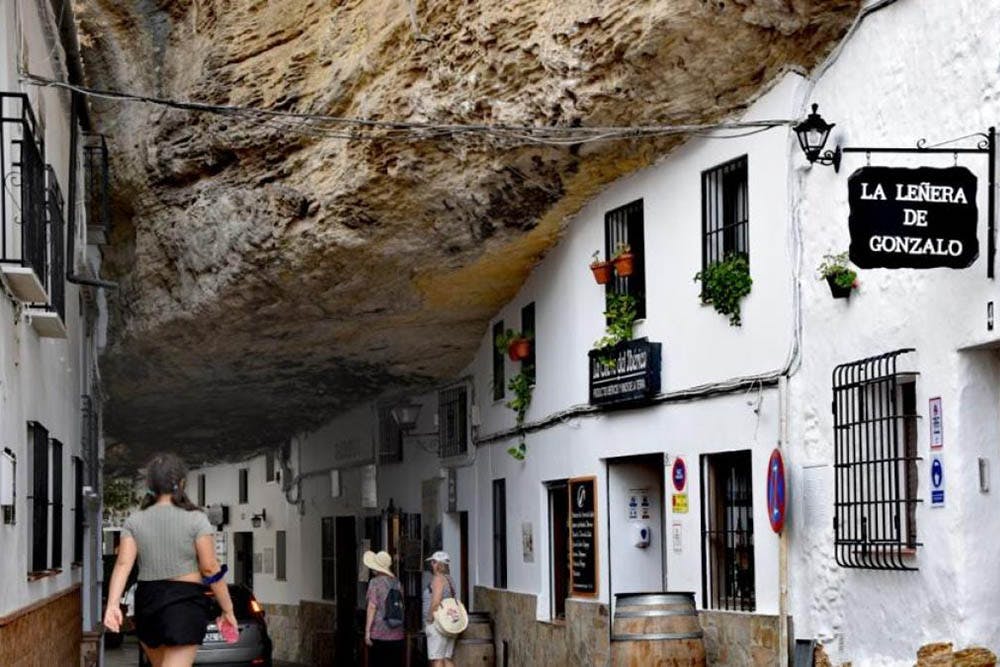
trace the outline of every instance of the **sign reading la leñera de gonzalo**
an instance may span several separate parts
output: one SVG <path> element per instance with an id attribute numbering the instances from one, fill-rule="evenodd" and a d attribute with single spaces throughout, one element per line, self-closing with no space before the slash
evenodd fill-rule
<path id="1" fill-rule="evenodd" d="M 922 167 L 913 169 L 879 166 L 860 168 L 849 177 L 850 233 L 850 260 L 860 268 L 967 268 L 975 261 L 979 253 L 977 233 L 978 215 L 976 201 L 977 179 L 967 168 L 958 166 L 945 168 Z"/>
<path id="2" fill-rule="evenodd" d="M 652 342 L 645 338 L 641 338 L 620 343 L 612 347 L 589 351 L 590 382 L 589 387 L 589 402 L 593 405 L 611 405 L 641 402 L 649 399 L 660 391 L 661 344 Z"/>

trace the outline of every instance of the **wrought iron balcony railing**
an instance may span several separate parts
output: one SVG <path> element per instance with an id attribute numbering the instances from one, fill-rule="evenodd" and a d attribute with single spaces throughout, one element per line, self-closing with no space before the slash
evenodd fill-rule
<path id="1" fill-rule="evenodd" d="M 84 191 L 88 238 L 88 242 L 100 245 L 106 244 L 110 230 L 109 181 L 109 157 L 107 145 L 104 136 L 100 135 L 87 136 L 84 147 L 84 174 L 85 182 Z"/>
<path id="2" fill-rule="evenodd" d="M 47 185 L 46 192 L 46 214 L 50 246 L 49 251 L 49 273 L 46 286 L 49 296 L 49 301 L 47 308 L 57 313 L 65 323 L 65 234 L 64 199 L 54 169 L 49 164 L 46 168 Z"/>

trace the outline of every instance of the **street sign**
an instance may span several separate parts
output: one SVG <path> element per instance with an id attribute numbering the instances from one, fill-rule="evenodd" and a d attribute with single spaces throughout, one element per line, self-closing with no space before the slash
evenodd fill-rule
<path id="1" fill-rule="evenodd" d="M 678 492 L 682 492 L 686 485 L 686 466 L 683 459 L 681 457 L 677 457 L 674 461 L 671 475 L 674 488 Z"/>
<path id="2" fill-rule="evenodd" d="M 769 521 L 774 532 L 781 533 L 785 521 L 786 505 L 786 498 L 785 475 L 782 455 L 777 448 L 772 451 L 769 461 L 767 471 L 767 480 L 766 495 Z"/>
<path id="3" fill-rule="evenodd" d="M 943 456 L 939 452 L 931 455 L 930 475 L 931 489 L 931 508 L 943 507 L 945 503 L 945 480 L 943 464 Z"/>
<path id="4" fill-rule="evenodd" d="M 686 493 L 678 493 L 672 495 L 672 513 L 683 514 L 688 513 L 688 497 Z"/>
<path id="5" fill-rule="evenodd" d="M 931 449 L 941 449 L 943 446 L 943 416 L 942 401 L 940 397 L 929 398 L 930 428 L 930 445 Z"/>

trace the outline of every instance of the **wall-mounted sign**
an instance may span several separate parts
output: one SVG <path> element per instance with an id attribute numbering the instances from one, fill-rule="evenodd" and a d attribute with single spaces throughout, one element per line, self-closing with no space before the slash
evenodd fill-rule
<path id="1" fill-rule="evenodd" d="M 676 493 L 672 495 L 672 512 L 678 514 L 684 514 L 688 513 L 688 497 L 687 493 Z"/>
<path id="2" fill-rule="evenodd" d="M 975 261 L 979 253 L 977 232 L 978 214 L 976 201 L 977 179 L 966 167 L 922 168 L 913 169 L 890 167 L 864 167 L 854 172 L 848 180 L 850 213 L 850 260 L 860 268 L 932 268 L 936 267 L 967 268 Z"/>
<path id="3" fill-rule="evenodd" d="M 686 485 L 686 466 L 683 459 L 681 457 L 677 457 L 673 463 L 671 476 L 673 485 L 677 492 L 682 492 Z"/>
<path id="4" fill-rule="evenodd" d="M 590 375 L 589 402 L 594 405 L 608 405 L 646 401 L 660 391 L 661 343 L 650 343 L 646 338 L 623 342 L 610 348 L 591 350 L 589 354 Z"/>
<path id="5" fill-rule="evenodd" d="M 785 521 L 786 503 L 786 490 L 785 475 L 782 455 L 778 449 L 774 449 L 770 457 L 768 465 L 766 491 L 768 514 L 770 524 L 774 533 L 781 533 Z"/>
<path id="6" fill-rule="evenodd" d="M 672 525 L 672 541 L 673 551 L 678 553 L 682 551 L 682 524 L 678 522 L 674 522 Z"/>
<path id="7" fill-rule="evenodd" d="M 569 479 L 568 487 L 570 511 L 570 594 L 581 596 L 596 596 L 598 592 L 596 492 L 596 476 Z"/>
<path id="8" fill-rule="evenodd" d="M 626 505 L 628 520 L 648 519 L 650 515 L 649 512 L 650 505 L 649 498 L 649 487 L 642 488 L 632 488 L 628 490 L 628 499 Z"/>
<path id="9" fill-rule="evenodd" d="M 523 562 L 528 563 L 534 563 L 533 531 L 533 524 L 529 522 L 522 522 L 522 546 Z"/>
<path id="10" fill-rule="evenodd" d="M 943 414 L 942 401 L 940 397 L 929 398 L 929 408 L 930 418 L 929 422 L 930 428 L 930 445 L 931 449 L 941 449 L 943 446 Z"/>
<path id="11" fill-rule="evenodd" d="M 931 487 L 931 508 L 943 507 L 945 503 L 945 481 L 942 454 L 936 453 L 931 455 L 930 475 Z"/>
<path id="12" fill-rule="evenodd" d="M 458 512 L 458 507 L 457 498 L 458 494 L 457 487 L 457 473 L 455 468 L 447 468 L 447 512 Z"/>

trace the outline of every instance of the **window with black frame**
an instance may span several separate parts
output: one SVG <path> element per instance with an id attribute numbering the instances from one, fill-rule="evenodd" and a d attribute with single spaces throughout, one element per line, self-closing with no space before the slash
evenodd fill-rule
<path id="1" fill-rule="evenodd" d="M 444 458 L 463 454 L 467 451 L 468 443 L 468 415 L 467 392 L 465 386 L 458 386 L 439 392 L 439 457 Z"/>
<path id="2" fill-rule="evenodd" d="M 535 311 L 535 303 L 532 302 L 522 307 L 521 312 L 521 331 L 523 335 L 529 336 L 531 340 L 529 355 L 521 361 L 521 366 L 523 371 L 528 377 L 531 384 L 534 385 L 536 377 L 536 371 L 535 367 L 536 359 L 536 347 L 537 343 Z"/>
<path id="3" fill-rule="evenodd" d="M 505 393 L 505 364 L 503 351 L 498 348 L 496 342 L 500 337 L 504 335 L 504 322 L 501 320 L 493 324 L 490 346 L 492 351 L 492 394 L 494 400 L 503 400 Z"/>
<path id="4" fill-rule="evenodd" d="M 52 473 L 51 488 L 52 537 L 51 560 L 51 569 L 58 569 L 62 568 L 63 541 L 63 446 L 60 441 L 53 439 L 50 442 L 52 459 L 51 464 Z"/>
<path id="5" fill-rule="evenodd" d="M 248 504 L 248 469 L 244 468 L 240 468 L 238 474 L 238 502 L 241 504 Z"/>
<path id="6" fill-rule="evenodd" d="M 702 256 L 702 270 L 735 254 L 749 258 L 748 227 L 749 222 L 748 201 L 748 159 L 745 155 L 702 172 L 702 229 L 703 233 Z"/>
<path id="7" fill-rule="evenodd" d="M 383 405 L 378 408 L 379 424 L 379 438 L 378 461 L 381 464 L 403 462 L 403 431 L 392 415 L 392 405 Z"/>
<path id="8" fill-rule="evenodd" d="M 606 285 L 606 294 L 628 294 L 636 300 L 637 320 L 646 317 L 645 261 L 644 238 L 644 219 L 643 200 L 639 199 L 605 213 L 605 257 L 612 262 L 619 253 L 627 250 L 633 255 L 628 275 L 623 275 L 622 264 L 615 263 L 615 274 Z"/>
<path id="9" fill-rule="evenodd" d="M 334 532 L 334 517 L 322 517 L 321 522 L 321 595 L 324 600 L 335 600 L 335 582 L 336 578 Z"/>
<path id="10" fill-rule="evenodd" d="M 751 451 L 736 451 L 701 456 L 702 478 L 703 608 L 736 611 L 755 611 L 755 572 Z"/>
<path id="11" fill-rule="evenodd" d="M 494 588 L 507 588 L 507 547 L 506 486 L 505 479 L 498 479 L 493 481 L 493 554 Z"/>
<path id="12" fill-rule="evenodd" d="M 833 373 L 833 404 L 835 458 L 834 527 L 836 561 L 841 567 L 889 570 L 916 570 L 916 566 L 909 561 L 918 546 L 916 526 L 916 507 L 920 500 L 918 496 L 917 453 L 916 372 L 901 369 L 899 359 L 914 350 L 903 349 L 837 366 Z"/>
<path id="13" fill-rule="evenodd" d="M 73 468 L 74 490 L 74 528 L 73 565 L 82 565 L 83 561 L 84 547 L 84 519 L 83 496 L 83 461 L 81 457 L 72 456 Z"/>
<path id="14" fill-rule="evenodd" d="M 198 474 L 197 481 L 197 499 L 199 507 L 205 507 L 206 503 L 206 478 L 205 474 Z"/>
<path id="15" fill-rule="evenodd" d="M 48 569 L 49 499 L 49 439 L 47 429 L 37 422 L 29 422 L 28 429 L 31 457 L 29 461 L 33 484 L 31 498 L 32 518 L 31 523 L 32 533 L 30 560 L 32 572 L 43 572 Z"/>

